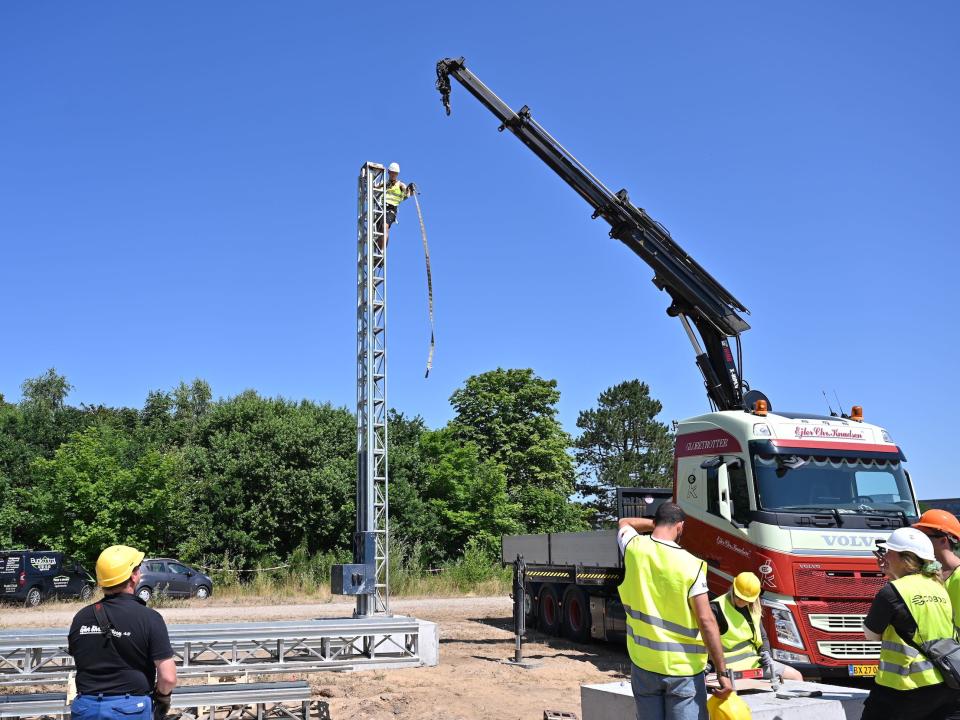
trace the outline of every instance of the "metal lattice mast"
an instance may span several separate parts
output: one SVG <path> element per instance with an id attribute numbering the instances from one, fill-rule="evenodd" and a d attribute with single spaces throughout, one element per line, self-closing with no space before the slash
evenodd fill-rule
<path id="1" fill-rule="evenodd" d="M 372 593 L 358 594 L 355 615 L 389 614 L 388 531 L 388 463 L 386 321 L 386 262 L 384 242 L 386 195 L 385 169 L 381 164 L 367 162 L 362 166 L 358 182 L 357 312 L 357 540 L 360 545 L 358 561 L 375 565 L 375 576 Z"/>

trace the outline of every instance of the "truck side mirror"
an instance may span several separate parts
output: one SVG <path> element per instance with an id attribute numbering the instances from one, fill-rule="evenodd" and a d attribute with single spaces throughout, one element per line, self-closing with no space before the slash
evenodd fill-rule
<path id="1" fill-rule="evenodd" d="M 732 516 L 730 499 L 729 478 L 728 466 L 724 463 L 717 468 L 717 487 L 719 514 L 728 521 L 732 521 Z"/>

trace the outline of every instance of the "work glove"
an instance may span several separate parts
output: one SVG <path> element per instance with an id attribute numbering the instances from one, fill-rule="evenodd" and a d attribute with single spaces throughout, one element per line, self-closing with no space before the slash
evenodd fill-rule
<path id="1" fill-rule="evenodd" d="M 155 691 L 152 696 L 153 720 L 163 720 L 169 711 L 171 704 L 171 699 L 172 693 L 162 694 Z"/>
<path id="2" fill-rule="evenodd" d="M 417 190 L 415 183 L 411 182 L 407 185 L 407 192 L 408 196 L 412 196 Z"/>
<path id="3" fill-rule="evenodd" d="M 772 656 L 768 650 L 762 649 L 759 653 L 761 667 L 763 670 L 764 679 L 772 679 L 774 674 L 774 666 Z"/>

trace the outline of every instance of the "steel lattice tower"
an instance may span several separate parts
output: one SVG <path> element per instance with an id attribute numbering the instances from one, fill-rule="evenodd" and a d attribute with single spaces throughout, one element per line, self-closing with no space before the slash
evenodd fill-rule
<path id="1" fill-rule="evenodd" d="M 358 561 L 374 565 L 375 575 L 372 592 L 357 595 L 356 617 L 389 613 L 388 526 L 388 459 L 386 317 L 386 265 L 385 246 L 386 173 L 383 165 L 367 162 L 361 168 L 358 183 L 357 252 L 357 523 Z"/>

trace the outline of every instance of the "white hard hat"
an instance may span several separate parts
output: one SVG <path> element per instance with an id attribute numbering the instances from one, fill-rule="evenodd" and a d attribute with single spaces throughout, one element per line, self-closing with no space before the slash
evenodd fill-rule
<path id="1" fill-rule="evenodd" d="M 936 559 L 935 552 L 930 538 L 920 531 L 911 527 L 903 527 L 896 530 L 885 541 L 877 542 L 878 546 L 899 552 L 909 552 L 921 559 L 930 562 Z"/>
<path id="2" fill-rule="evenodd" d="M 400 171 L 400 167 L 398 163 L 394 162 L 392 162 L 388 167 L 389 172 L 399 173 Z"/>

